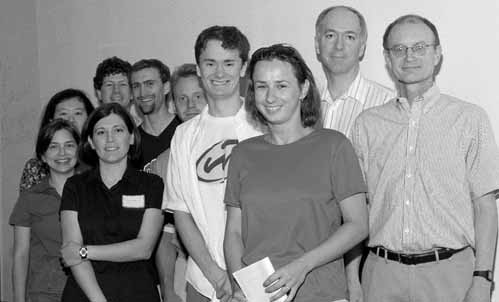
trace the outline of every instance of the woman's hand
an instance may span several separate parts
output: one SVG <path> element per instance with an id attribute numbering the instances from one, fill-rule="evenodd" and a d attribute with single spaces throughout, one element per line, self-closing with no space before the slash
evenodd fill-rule
<path id="1" fill-rule="evenodd" d="M 81 246 L 81 245 L 75 242 L 71 241 L 69 241 L 62 246 L 61 251 L 63 265 L 67 267 L 71 267 L 79 264 L 84 261 L 80 257 L 79 253 Z"/>
<path id="2" fill-rule="evenodd" d="M 277 300 L 286 294 L 288 295 L 286 302 L 292 301 L 298 289 L 302 284 L 304 282 L 305 278 L 309 271 L 308 266 L 303 260 L 299 259 L 293 261 L 287 265 L 279 269 L 266 279 L 266 281 L 262 284 L 265 288 L 265 292 L 270 293 L 278 292 L 271 297 L 271 301 Z"/>

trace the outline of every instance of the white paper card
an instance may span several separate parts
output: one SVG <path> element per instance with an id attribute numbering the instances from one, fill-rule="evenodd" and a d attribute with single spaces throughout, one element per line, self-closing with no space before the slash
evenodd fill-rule
<path id="1" fill-rule="evenodd" d="M 239 270 L 233 273 L 235 278 L 242 290 L 248 301 L 249 302 L 262 302 L 269 301 L 270 297 L 276 293 L 268 294 L 270 293 L 265 293 L 263 285 L 264 281 L 275 271 L 270 259 L 267 257 Z M 287 296 L 285 295 L 276 301 L 278 302 L 282 302 L 286 300 Z"/>
<path id="2" fill-rule="evenodd" d="M 125 208 L 144 208 L 145 204 L 144 195 L 123 195 L 122 198 L 122 206 Z"/>

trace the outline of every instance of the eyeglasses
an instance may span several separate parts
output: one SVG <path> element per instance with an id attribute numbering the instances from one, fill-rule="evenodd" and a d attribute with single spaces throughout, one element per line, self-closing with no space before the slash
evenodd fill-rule
<path id="1" fill-rule="evenodd" d="M 425 55 L 426 54 L 426 50 L 428 47 L 432 47 L 436 45 L 434 44 L 427 44 L 424 42 L 419 42 L 421 43 L 417 43 L 412 46 L 398 45 L 396 45 L 388 49 L 393 56 L 400 58 L 408 55 L 408 49 L 411 49 L 412 53 L 415 55 L 420 57 Z"/>

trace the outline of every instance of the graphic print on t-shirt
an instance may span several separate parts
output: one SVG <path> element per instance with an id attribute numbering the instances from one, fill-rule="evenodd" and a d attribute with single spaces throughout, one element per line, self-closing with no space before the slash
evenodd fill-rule
<path id="1" fill-rule="evenodd" d="M 223 140 L 216 143 L 203 152 L 196 162 L 196 168 L 198 179 L 199 181 L 207 183 L 224 183 L 227 177 L 227 169 L 233 147 L 238 144 L 238 139 L 226 139 L 228 140 Z"/>

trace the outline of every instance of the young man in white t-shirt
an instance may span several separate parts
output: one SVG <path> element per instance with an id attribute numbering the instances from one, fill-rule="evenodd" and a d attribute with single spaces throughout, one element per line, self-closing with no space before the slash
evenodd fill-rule
<path id="1" fill-rule="evenodd" d="M 260 130 L 249 123 L 240 93 L 240 78 L 244 76 L 249 52 L 249 41 L 237 28 L 229 26 L 213 26 L 202 31 L 196 40 L 195 51 L 198 74 L 201 78 L 208 106 L 197 116 L 178 127 L 172 141 L 171 150 L 167 173 L 167 197 L 163 207 L 174 211 L 176 228 L 189 253 L 186 275 L 187 283 L 187 302 L 228 301 L 232 296 L 230 281 L 226 271 L 223 250 L 223 243 L 226 213 L 223 201 L 228 164 L 232 148 L 240 141 L 261 134 Z"/>

